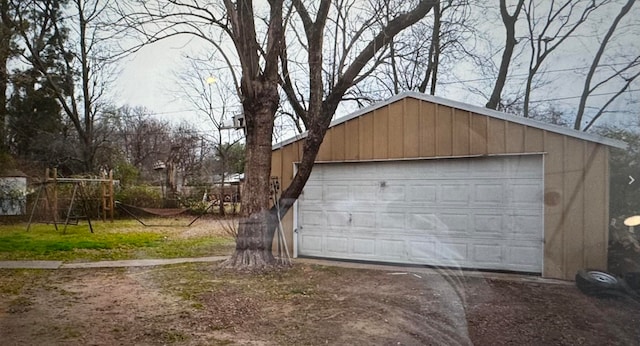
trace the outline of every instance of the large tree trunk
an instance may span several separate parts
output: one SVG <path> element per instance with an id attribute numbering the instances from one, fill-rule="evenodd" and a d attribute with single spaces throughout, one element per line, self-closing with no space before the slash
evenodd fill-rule
<path id="1" fill-rule="evenodd" d="M 275 226 L 274 214 L 269 211 L 272 141 L 272 135 L 275 114 L 279 104 L 278 83 L 278 61 L 282 45 L 283 34 L 282 19 L 283 0 L 270 1 L 270 18 L 267 36 L 267 46 L 265 50 L 260 49 L 255 35 L 253 4 L 251 0 L 244 0 L 236 7 L 229 1 L 224 1 L 232 25 L 235 45 L 238 51 L 242 69 L 240 92 L 246 124 L 246 156 L 244 196 L 241 207 L 241 217 L 236 242 L 236 250 L 230 259 L 226 262 L 227 266 L 239 269 L 260 269 L 273 266 L 276 262 L 272 252 L 273 231 L 269 230 Z M 264 66 L 259 63 L 260 51 L 264 51 Z"/>
<path id="2" fill-rule="evenodd" d="M 270 82 L 254 82 L 253 87 L 257 97 L 253 98 L 246 98 L 243 104 L 246 122 L 246 161 L 245 172 L 244 193 L 241 208 L 241 218 L 239 226 L 235 252 L 225 264 L 230 267 L 241 269 L 260 269 L 273 266 L 276 262 L 272 252 L 273 230 L 277 222 L 276 214 L 269 211 L 270 183 L 273 119 L 279 100 L 276 83 Z"/>
<path id="3" fill-rule="evenodd" d="M 5 123 L 7 115 L 7 108 L 6 106 L 7 100 L 6 96 L 8 80 L 8 71 L 7 66 L 10 54 L 11 34 L 11 30 L 9 24 L 9 6 L 7 0 L 0 0 L 0 155 L 5 149 L 5 143 L 6 139 L 5 128 Z"/>
<path id="4" fill-rule="evenodd" d="M 270 1 L 271 13 L 266 54 L 263 52 L 265 64 L 263 69 L 259 66 L 253 22 L 252 1 L 247 0 L 238 8 L 231 7 L 231 2 L 225 2 L 236 35 L 234 42 L 239 53 L 242 66 L 241 95 L 247 128 L 247 142 L 245 180 L 245 192 L 242 205 L 242 218 L 239 227 L 235 253 L 225 264 L 240 269 L 257 269 L 273 266 L 276 262 L 271 251 L 279 214 L 284 215 L 298 197 L 310 175 L 316 157 L 333 115 L 338 105 L 361 71 L 382 47 L 386 46 L 394 36 L 426 15 L 432 9 L 433 1 L 423 0 L 411 11 L 400 15 L 389 22 L 369 43 L 344 72 L 323 102 L 322 53 L 323 32 L 331 2 L 324 0 L 319 4 L 315 22 L 300 0 L 292 1 L 303 23 L 309 44 L 308 58 L 310 75 L 309 101 L 307 110 L 300 106 L 296 107 L 301 113 L 301 118 L 305 118 L 308 132 L 303 149 L 303 156 L 296 175 L 289 186 L 280 196 L 279 211 L 269 206 L 273 119 L 278 106 L 278 59 L 281 55 L 284 38 L 282 27 L 282 1 Z"/>

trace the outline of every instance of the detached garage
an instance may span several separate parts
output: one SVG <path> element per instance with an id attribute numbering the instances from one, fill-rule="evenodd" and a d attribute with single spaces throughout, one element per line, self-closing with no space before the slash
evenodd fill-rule
<path id="1" fill-rule="evenodd" d="M 578 269 L 586 267 L 606 269 L 608 234 L 608 146 L 624 148 L 624 143 L 503 113 L 418 93 L 406 93 L 334 121 L 325 138 L 309 180 L 297 203 L 284 220 L 286 236 L 296 256 L 354 260 L 538 273 L 545 277 L 572 279 Z M 279 176 L 285 187 L 290 182 L 302 152 L 304 135 L 274 146 L 271 175 Z"/>

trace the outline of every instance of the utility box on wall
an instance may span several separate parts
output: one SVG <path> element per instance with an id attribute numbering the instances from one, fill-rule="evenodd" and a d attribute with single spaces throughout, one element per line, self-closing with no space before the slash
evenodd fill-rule
<path id="1" fill-rule="evenodd" d="M 10 171 L 4 172 L 0 175 L 0 216 L 8 216 L 25 215 L 26 211 L 27 179 L 24 173 L 14 170 Z"/>

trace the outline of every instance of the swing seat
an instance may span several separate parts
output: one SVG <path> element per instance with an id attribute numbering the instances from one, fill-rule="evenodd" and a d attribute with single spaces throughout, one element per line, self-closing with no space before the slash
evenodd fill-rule
<path id="1" fill-rule="evenodd" d="M 47 224 L 51 223 L 52 224 L 60 224 L 65 225 L 63 224 L 70 225 L 78 225 L 80 220 L 86 220 L 89 218 L 86 216 L 69 216 L 68 220 L 66 222 L 63 220 L 59 220 L 55 221 L 47 222 Z"/>

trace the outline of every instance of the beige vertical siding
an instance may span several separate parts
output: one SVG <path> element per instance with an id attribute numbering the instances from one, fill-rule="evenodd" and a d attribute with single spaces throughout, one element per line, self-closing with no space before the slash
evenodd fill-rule
<path id="1" fill-rule="evenodd" d="M 389 105 L 388 120 L 388 130 L 387 128 L 388 137 L 387 148 L 388 154 L 386 158 L 404 158 L 404 119 L 405 117 L 403 104 L 405 103 L 399 102 Z"/>
<path id="2" fill-rule="evenodd" d="M 360 122 L 356 119 L 345 123 L 345 160 L 360 160 L 360 141 L 359 136 Z"/>
<path id="3" fill-rule="evenodd" d="M 472 114 L 470 119 L 471 123 L 470 128 L 470 153 L 474 155 L 483 154 L 488 153 L 488 117 Z"/>
<path id="4" fill-rule="evenodd" d="M 331 129 L 331 160 L 344 161 L 346 156 L 345 151 L 346 151 L 345 126 L 337 126 Z"/>
<path id="5" fill-rule="evenodd" d="M 316 161 L 386 160 L 400 158 L 420 158 L 481 155 L 533 153 L 544 153 L 544 243 L 543 276 L 553 278 L 572 279 L 578 269 L 586 267 L 605 269 L 607 261 L 608 187 L 608 148 L 603 145 L 561 135 L 544 130 L 407 97 L 329 129 Z M 300 161 L 303 139 L 273 151 L 272 168 L 273 175 L 281 178 L 284 188 L 289 184 L 293 175 L 293 163 Z M 290 249 L 293 247 L 292 238 L 293 213 L 289 212 L 283 221 Z"/>
<path id="6" fill-rule="evenodd" d="M 542 152 L 544 149 L 544 131 L 539 129 L 530 127 L 526 127 L 525 132 L 525 143 L 524 152 Z"/>
<path id="7" fill-rule="evenodd" d="M 609 180 L 608 151 L 606 147 L 588 142 L 585 145 L 585 162 L 587 162 L 587 167 L 584 179 L 584 234 L 585 250 L 584 267 L 593 268 L 605 268 L 607 261 L 607 252 L 602 250 L 608 248 L 608 232 L 602 232 L 601 226 L 602 220 L 609 220 L 609 203 L 608 182 Z"/>
<path id="8" fill-rule="evenodd" d="M 501 154 L 506 153 L 506 121 L 500 120 L 501 119 L 488 118 L 487 139 L 488 154 Z"/>
<path id="9" fill-rule="evenodd" d="M 403 125 L 404 127 L 402 135 L 404 146 L 404 153 L 405 157 L 420 157 L 420 136 L 421 130 L 420 126 L 421 122 L 424 118 L 420 113 L 420 102 L 404 102 L 404 117 Z"/>
<path id="10" fill-rule="evenodd" d="M 359 146 L 360 151 L 359 155 L 361 160 L 368 160 L 373 159 L 374 139 L 374 130 L 373 132 L 374 117 L 370 115 L 365 117 L 361 117 L 351 120 L 360 124 L 359 129 L 359 137 L 360 141 Z"/>
<path id="11" fill-rule="evenodd" d="M 452 133 L 453 131 L 452 142 L 452 153 L 454 156 L 467 155 L 471 152 L 470 149 L 470 143 L 471 139 L 470 132 L 471 129 L 470 124 L 470 116 L 469 112 L 455 109 L 453 111 L 453 126 Z"/>
<path id="12" fill-rule="evenodd" d="M 446 106 L 437 106 L 436 116 L 435 118 L 436 156 L 444 157 L 444 156 L 452 156 L 453 128 L 453 119 L 452 117 L 453 109 Z"/>
<path id="13" fill-rule="evenodd" d="M 423 102 L 412 99 L 408 99 L 404 102 L 414 103 L 418 104 L 420 112 L 419 116 L 420 126 L 420 132 L 417 134 L 420 145 L 420 157 L 431 157 L 436 156 L 436 115 L 438 106 L 435 104 Z"/>

